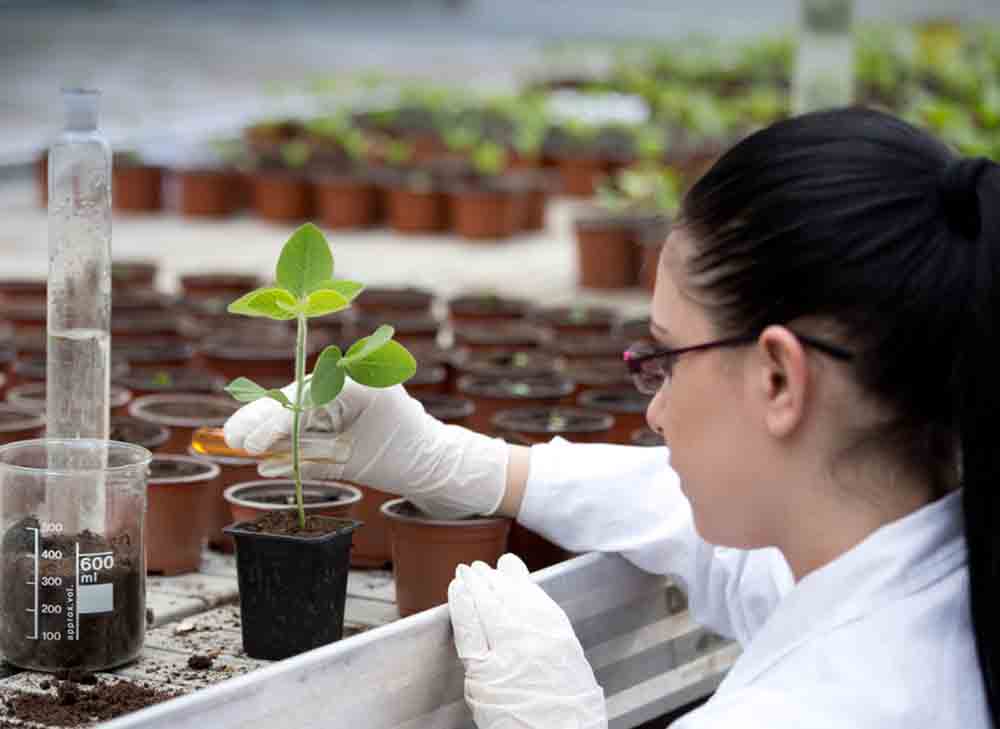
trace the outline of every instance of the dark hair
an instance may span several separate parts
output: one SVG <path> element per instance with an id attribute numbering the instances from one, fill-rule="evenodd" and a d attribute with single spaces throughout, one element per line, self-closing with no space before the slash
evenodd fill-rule
<path id="1" fill-rule="evenodd" d="M 728 151 L 687 193 L 678 224 L 690 231 L 694 250 L 687 263 L 686 284 L 723 334 L 743 334 L 806 317 L 829 321 L 856 356 L 851 366 L 861 387 L 886 405 L 892 421 L 869 437 L 893 445 L 909 467 L 927 469 L 940 492 L 954 485 L 961 474 L 973 630 L 992 723 L 1000 728 L 1000 479 L 1000 450 L 991 436 L 992 422 L 1000 412 L 1000 332 L 1000 167 L 987 160 L 961 159 L 934 137 L 894 117 L 873 110 L 845 109 L 806 115 L 783 121 L 752 135 Z"/>

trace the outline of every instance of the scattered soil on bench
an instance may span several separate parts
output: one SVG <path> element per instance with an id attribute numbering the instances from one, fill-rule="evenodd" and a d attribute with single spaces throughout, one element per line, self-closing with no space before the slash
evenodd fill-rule
<path id="1" fill-rule="evenodd" d="M 175 697 L 180 694 L 154 690 L 147 685 L 121 681 L 111 682 L 89 687 L 84 684 L 63 680 L 49 683 L 50 690 L 44 693 L 13 692 L 3 697 L 0 719 L 0 729 L 11 725 L 1 717 L 20 719 L 54 727 L 85 727 L 97 722 L 109 720 Z"/>

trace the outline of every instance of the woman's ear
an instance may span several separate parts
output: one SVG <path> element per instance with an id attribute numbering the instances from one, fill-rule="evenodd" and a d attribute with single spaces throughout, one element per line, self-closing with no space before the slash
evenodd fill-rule
<path id="1" fill-rule="evenodd" d="M 792 434 L 802 421 L 809 389 L 809 371 L 806 354 L 798 338 L 788 329 L 782 326 L 769 326 L 761 334 L 757 341 L 758 362 L 756 375 L 761 403 L 764 409 L 765 426 L 774 438 L 785 438 Z"/>

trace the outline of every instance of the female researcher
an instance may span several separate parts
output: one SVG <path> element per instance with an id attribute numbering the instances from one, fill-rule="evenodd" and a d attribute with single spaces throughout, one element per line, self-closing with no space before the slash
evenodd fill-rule
<path id="1" fill-rule="evenodd" d="M 625 355 L 640 387 L 656 394 L 646 416 L 668 449 L 553 443 L 521 448 L 434 421 L 401 387 L 376 391 L 353 385 L 316 421 L 335 434 L 317 447 L 329 455 L 335 442 L 350 453 L 343 464 L 322 467 L 319 474 L 387 487 L 440 514 L 503 513 L 573 551 L 615 551 L 649 572 L 674 575 L 685 587 L 694 619 L 741 643 L 745 650 L 711 701 L 674 724 L 685 729 L 748 727 L 799 729 L 829 727 L 969 729 L 1000 726 L 1000 452 L 989 425 L 1000 411 L 1000 321 L 1000 168 L 985 160 L 959 159 L 932 137 L 890 116 L 864 110 L 841 110 L 793 118 L 756 133 L 733 148 L 690 191 L 661 257 L 652 307 L 652 330 L 661 347 Z M 606 724 L 602 695 L 563 614 L 531 583 L 517 559 L 504 558 L 496 570 L 481 564 L 460 568 L 449 595 L 458 652 L 466 667 L 466 695 L 480 727 L 600 727 Z M 245 407 L 225 426 L 229 444 L 260 453 L 289 433 L 289 417 L 274 402 L 263 400 Z"/>

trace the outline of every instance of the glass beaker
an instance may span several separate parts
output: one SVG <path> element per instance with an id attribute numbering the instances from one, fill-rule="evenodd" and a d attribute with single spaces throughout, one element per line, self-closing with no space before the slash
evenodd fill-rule
<path id="1" fill-rule="evenodd" d="M 142 649 L 145 630 L 145 563 L 143 529 L 150 451 L 132 444 L 94 439 L 39 439 L 9 444 L 0 448 L 0 651 L 10 663 L 30 670 L 55 671 L 73 668 L 90 671 L 105 670 L 136 659 Z M 100 483 L 105 508 L 102 518 L 79 527 L 80 521 L 67 512 L 67 504 L 80 503 L 72 498 L 74 489 Z"/>

